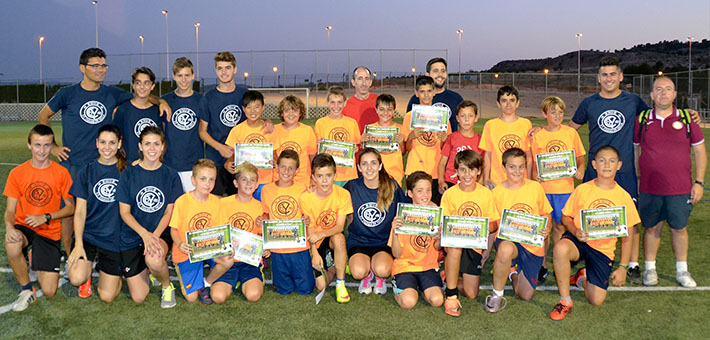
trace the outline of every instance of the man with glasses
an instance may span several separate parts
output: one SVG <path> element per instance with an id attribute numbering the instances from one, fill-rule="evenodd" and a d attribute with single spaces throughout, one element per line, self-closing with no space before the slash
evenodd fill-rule
<path id="1" fill-rule="evenodd" d="M 378 95 L 370 92 L 372 81 L 372 73 L 366 66 L 359 66 L 354 69 L 351 83 L 355 90 L 355 94 L 347 100 L 346 104 L 343 110 L 343 115 L 355 119 L 358 123 L 361 135 L 366 125 L 376 123 L 379 119 L 375 109 L 375 105 Z"/>

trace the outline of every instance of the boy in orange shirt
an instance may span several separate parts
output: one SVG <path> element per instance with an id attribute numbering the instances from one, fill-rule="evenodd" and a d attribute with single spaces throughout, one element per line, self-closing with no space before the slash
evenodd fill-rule
<path id="1" fill-rule="evenodd" d="M 245 113 L 247 120 L 232 128 L 225 142 L 227 146 L 234 147 L 235 143 L 268 143 L 272 142 L 272 133 L 265 134 L 265 121 L 261 118 L 265 108 L 263 94 L 257 91 L 249 90 L 242 96 L 242 107 Z M 264 185 L 271 182 L 273 175 L 272 169 L 258 169 L 259 184 L 253 195 L 257 200 L 261 200 L 261 191 Z M 235 174 L 234 154 L 225 161 L 224 168 L 231 174 Z"/>
<path id="2" fill-rule="evenodd" d="M 262 204 L 265 220 L 283 220 L 304 218 L 300 204 L 300 198 L 307 188 L 302 184 L 294 182 L 294 176 L 299 170 L 299 156 L 294 150 L 283 150 L 277 160 L 277 170 L 279 174 L 279 181 L 267 184 L 262 190 Z M 295 291 L 302 295 L 309 295 L 313 290 L 315 283 L 310 256 L 309 247 L 292 249 L 271 249 L 271 261 L 272 277 L 276 292 L 286 295 Z"/>
<path id="3" fill-rule="evenodd" d="M 438 190 L 438 175 L 437 170 L 441 155 L 441 149 L 448 136 L 451 132 L 451 126 L 448 124 L 446 132 L 427 132 L 420 128 L 411 129 L 412 111 L 405 114 L 402 126 L 403 130 L 402 135 L 407 136 L 406 143 L 406 148 L 409 153 L 406 166 L 406 174 L 408 175 L 416 171 L 422 171 L 432 175 L 434 192 L 431 200 L 438 205 L 441 201 L 441 194 Z M 428 76 L 418 76 L 416 83 L 416 87 L 415 94 L 418 98 L 421 105 L 431 106 L 435 92 L 434 87 L 434 79 Z"/>
<path id="4" fill-rule="evenodd" d="M 530 147 L 527 135 L 528 131 L 533 127 L 529 120 L 516 115 L 516 111 L 520 104 L 518 91 L 513 86 L 502 86 L 497 93 L 497 104 L 501 111 L 501 116 L 495 119 L 491 119 L 485 123 L 479 147 L 485 151 L 483 177 L 483 183 L 491 189 L 505 180 L 506 176 L 502 164 L 502 154 L 507 150 L 514 147 L 519 148 L 526 152 L 527 164 L 532 165 L 532 157 L 530 153 Z M 527 168 L 527 178 L 531 177 L 531 167 Z"/>
<path id="5" fill-rule="evenodd" d="M 171 236 L 173 240 L 172 258 L 180 282 L 183 295 L 188 302 L 194 302 L 199 298 L 202 303 L 208 305 L 213 303 L 210 294 L 210 287 L 212 283 L 230 269 L 233 264 L 232 255 L 226 255 L 207 261 L 212 267 L 208 276 L 204 277 L 203 269 L 204 261 L 191 263 L 189 258 L 192 248 L 190 244 L 186 243 L 186 232 L 216 226 L 220 220 L 220 198 L 210 193 L 214 187 L 217 171 L 214 162 L 208 159 L 200 159 L 193 165 L 191 179 L 192 185 L 195 189 L 179 197 L 175 202 L 172 215 L 169 223 Z"/>
<path id="6" fill-rule="evenodd" d="M 342 111 L 344 107 L 346 98 L 343 88 L 339 87 L 332 87 L 328 89 L 327 100 L 330 113 L 326 116 L 321 118 L 316 121 L 314 130 L 319 143 L 322 139 L 326 139 L 360 144 L 360 132 L 358 124 L 353 118 L 344 116 Z M 335 184 L 342 187 L 348 181 L 358 177 L 355 165 L 352 167 L 337 167 L 337 175 L 338 179 Z"/>
<path id="7" fill-rule="evenodd" d="M 394 127 L 398 128 L 400 133 L 396 135 L 396 139 L 399 144 L 400 152 L 380 152 L 385 169 L 390 176 L 401 186 L 404 177 L 403 154 L 406 149 L 405 141 L 406 137 L 403 133 L 402 125 L 394 122 L 393 119 L 396 108 L 396 102 L 393 96 L 389 94 L 381 94 L 376 101 L 376 110 L 379 120 L 377 123 L 370 124 L 367 126 L 380 127 Z M 369 141 L 372 137 L 369 133 L 364 133 L 361 140 L 364 143 Z"/>
<path id="8" fill-rule="evenodd" d="M 458 299 L 459 272 L 463 272 L 462 288 L 464 295 L 472 299 L 476 298 L 478 294 L 482 267 L 490 253 L 492 242 L 500 215 L 495 205 L 491 191 L 486 187 L 477 183 L 483 167 L 483 159 L 478 153 L 472 150 L 463 150 L 454 156 L 454 165 L 456 169 L 459 183 L 451 187 L 443 193 L 441 205 L 444 215 L 455 216 L 489 217 L 489 246 L 487 250 L 477 249 L 447 247 L 445 262 L 446 288 L 445 313 L 456 317 L 461 315 L 461 305 Z"/>
<path id="9" fill-rule="evenodd" d="M 17 299 L 12 306 L 12 310 L 16 312 L 23 311 L 36 300 L 35 290 L 30 281 L 25 254 L 27 249 L 31 244 L 33 251 L 32 269 L 37 271 L 37 280 L 45 296 L 50 297 L 55 295 L 58 287 L 60 263 L 60 242 L 61 228 L 60 219 L 71 216 L 74 211 L 74 201 L 69 192 L 72 182 L 69 172 L 63 167 L 49 159 L 50 152 L 56 145 L 53 131 L 48 125 L 38 124 L 30 130 L 26 144 L 32 155 L 31 159 L 11 170 L 8 176 L 3 194 L 7 197 L 7 207 L 4 215 L 5 233 L 5 247 L 9 263 L 21 288 Z M 59 207 L 64 201 L 64 208 Z"/>
<path id="10" fill-rule="evenodd" d="M 329 280 L 320 273 L 322 269 L 328 270 L 327 256 L 332 250 L 336 274 L 336 300 L 340 303 L 347 303 L 350 299 L 345 284 L 345 271 L 347 259 L 347 252 L 343 231 L 347 215 L 353 213 L 350 193 L 341 187 L 333 185 L 336 178 L 336 166 L 332 156 L 323 153 L 315 156 L 312 163 L 312 179 L 315 184 L 313 190 L 303 194 L 300 199 L 301 208 L 305 216 L 310 219 L 310 225 L 307 230 L 308 241 L 310 242 L 313 271 L 316 277 L 316 288 L 321 291 L 327 287 Z M 330 278 L 330 272 L 326 275 Z"/>
<path id="11" fill-rule="evenodd" d="M 256 235 L 262 235 L 263 212 L 261 203 L 252 197 L 258 183 L 258 169 L 249 162 L 244 162 L 236 167 L 234 185 L 239 190 L 237 194 L 220 199 L 222 222 Z M 262 265 L 255 266 L 235 260 L 233 266 L 212 285 L 212 299 L 219 304 L 226 302 L 235 288 L 241 285 L 241 291 L 248 302 L 257 302 L 262 296 L 264 287 L 263 280 Z M 269 257 L 269 250 L 264 250 L 264 257 Z"/>
<path id="12" fill-rule="evenodd" d="M 274 127 L 272 139 L 274 146 L 274 159 L 278 158 L 281 153 L 285 150 L 294 150 L 299 156 L 299 162 L 302 167 L 295 175 L 294 181 L 307 187 L 310 186 L 311 161 L 317 152 L 317 148 L 316 137 L 313 128 L 299 122 L 305 117 L 305 105 L 300 99 L 292 95 L 288 95 L 281 100 L 278 107 L 278 112 L 282 122 Z M 279 172 L 273 171 L 273 181 L 276 182 L 279 178 Z"/>
<path id="13" fill-rule="evenodd" d="M 443 303 L 444 297 L 441 290 L 442 282 L 438 272 L 439 266 L 437 261 L 440 248 L 440 234 L 436 237 L 398 234 L 394 231 L 403 225 L 401 217 L 397 216 L 392 223 L 392 229 L 388 243 L 395 258 L 392 265 L 392 272 L 394 277 L 392 281 L 395 299 L 402 309 L 412 309 L 416 304 L 420 293 L 425 301 L 434 307 L 440 307 Z M 407 177 L 407 194 L 411 197 L 414 204 L 436 206 L 430 201 L 432 194 L 432 176 L 418 170 Z"/>
<path id="14" fill-rule="evenodd" d="M 496 255 L 494 263 L 493 289 L 492 294 L 486 298 L 485 310 L 490 313 L 495 313 L 505 307 L 504 289 L 507 277 L 510 278 L 514 291 L 522 300 L 529 301 L 534 295 L 538 280 L 538 274 L 544 260 L 544 247 L 539 247 L 506 240 L 496 239 Z M 502 156 L 503 165 L 507 176 L 506 180 L 492 190 L 497 210 L 502 213 L 504 209 L 508 209 L 545 217 L 549 220 L 550 213 L 552 209 L 539 182 L 526 179 L 526 157 L 525 152 L 517 148 L 511 148 L 504 152 Z M 544 238 L 549 234 L 550 228 L 549 224 L 540 232 Z"/>
<path id="15" fill-rule="evenodd" d="M 585 209 L 622 206 L 626 206 L 626 220 L 628 231 L 641 221 L 632 198 L 614 179 L 617 172 L 622 166 L 618 151 L 609 144 L 598 149 L 592 164 L 597 173 L 597 178 L 579 185 L 572 194 L 562 211 L 562 222 L 567 230 L 561 239 L 553 248 L 554 257 L 553 261 L 560 299 L 558 303 L 550 313 L 550 318 L 554 320 L 563 320 L 572 309 L 573 304 L 570 295 L 570 285 L 574 283 L 578 287 L 584 289 L 587 300 L 593 305 L 600 306 L 606 298 L 608 284 L 611 277 L 614 286 L 622 286 L 626 280 L 628 265 L 631 255 L 631 238 L 622 236 L 621 257 L 618 268 L 612 272 L 617 238 L 588 240 L 588 233 L 581 229 L 580 210 Z M 568 279 L 572 266 L 581 260 L 585 261 L 586 268 L 580 269 L 575 275 Z"/>

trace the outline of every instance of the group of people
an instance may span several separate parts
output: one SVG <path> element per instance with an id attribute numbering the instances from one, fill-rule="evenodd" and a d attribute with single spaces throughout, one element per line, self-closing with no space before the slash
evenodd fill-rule
<path id="1" fill-rule="evenodd" d="M 549 317 L 560 321 L 571 311 L 570 284 L 582 288 L 590 304 L 602 305 L 609 283 L 624 285 L 627 276 L 648 286 L 659 283 L 655 262 L 663 221 L 671 226 L 678 282 L 685 287 L 696 286 L 687 269 L 687 224 L 690 211 L 703 195 L 706 154 L 697 114 L 673 107 L 676 93 L 672 80 L 659 76 L 652 91 L 653 109 L 637 96 L 619 89 L 623 76 L 616 57 L 603 57 L 599 70 L 600 92 L 582 101 L 569 124 L 563 124 L 566 107 L 560 97 L 547 97 L 540 106 L 546 125 L 534 128 L 529 120 L 515 115 L 520 102 L 518 91 L 509 85 L 499 88 L 496 99 L 501 115 L 486 122 L 481 136 L 473 130 L 479 116 L 477 104 L 446 88 L 447 64 L 442 57 L 428 61 L 425 76 L 419 76 L 402 125 L 395 122 L 396 101 L 390 94 L 371 94 L 372 74 L 365 66 L 356 67 L 351 81 L 356 93 L 348 99 L 340 86 L 328 89 L 328 115 L 317 120 L 314 128 L 302 123 L 306 106 L 297 96 L 285 96 L 278 105 L 279 125 L 261 117 L 266 107 L 262 93 L 235 86 L 236 60 L 230 52 L 218 52 L 214 59 L 219 85 L 204 95 L 193 91 L 193 65 L 183 56 L 173 63 L 176 90 L 160 98 L 150 95 L 156 77 L 148 67 L 137 68 L 132 75 L 133 94 L 102 84 L 108 66 L 104 52 L 94 47 L 81 53 L 79 67 L 84 77 L 80 83 L 61 89 L 40 112 L 39 124 L 29 132 L 28 145 L 33 157 L 10 172 L 6 185 L 5 242 L 9 263 L 22 290 L 12 310 L 23 311 L 37 298 L 28 273 L 28 261 L 45 296 L 54 296 L 58 285 L 62 245 L 68 253 L 67 266 L 69 280 L 84 298 L 92 295 L 92 264 L 99 271 L 98 296 L 107 303 L 119 296 L 124 278 L 132 300 L 142 303 L 153 286 L 162 286 L 161 308 L 176 306 L 175 287 L 169 278 L 169 252 L 186 301 L 224 304 L 238 286 L 247 301 L 258 302 L 264 291 L 262 267 L 241 262 L 228 255 L 191 263 L 186 232 L 226 224 L 261 236 L 263 220 L 305 219 L 307 247 L 265 250 L 262 257 L 270 259 L 274 289 L 280 294 L 311 294 L 314 288 L 324 291 L 335 278 L 335 299 L 342 304 L 351 300 L 344 281 L 348 272 L 359 283 L 359 294 L 385 294 L 390 276 L 395 299 L 403 309 L 414 308 L 419 298 L 453 316 L 461 315 L 459 289 L 468 299 L 478 296 L 481 272 L 494 248 L 493 291 L 486 299 L 485 311 L 495 313 L 505 307 L 504 286 L 509 279 L 518 297 L 529 301 L 548 274 L 546 256 L 550 247 L 560 299 Z M 440 247 L 440 230 L 434 237 L 396 233 L 405 223 L 396 213 L 399 202 L 442 207 L 443 215 L 484 217 L 489 219 L 488 246 L 483 249 Z M 591 241 L 581 227 L 580 211 L 584 209 L 625 206 L 629 236 L 621 238 L 621 258 L 613 271 L 617 237 Z M 550 222 L 540 233 L 547 239 L 542 247 L 497 238 L 501 214 L 506 209 L 546 217 Z M 572 177 L 543 181 L 534 162 L 537 155 L 574 149 L 576 171 Z M 414 105 L 446 107 L 448 114 L 448 131 L 435 132 L 410 127 Z M 259 169 L 248 162 L 235 163 L 235 143 L 273 143 L 273 169 Z M 332 155 L 318 152 L 318 143 L 327 139 L 358 144 L 359 151 L 352 167 L 337 165 Z M 382 151 L 365 145 L 376 138 L 365 127 L 396 127 L 397 151 Z M 48 118 L 62 111 L 62 146 L 57 145 Z M 644 228 L 645 269 L 642 279 L 638 263 L 640 223 Z M 585 150 L 576 129 L 589 123 L 589 151 Z M 570 277 L 572 267 L 582 260 L 586 266 Z M 692 174 L 690 150 L 695 153 L 695 178 Z M 575 188 L 574 179 L 585 181 Z"/>

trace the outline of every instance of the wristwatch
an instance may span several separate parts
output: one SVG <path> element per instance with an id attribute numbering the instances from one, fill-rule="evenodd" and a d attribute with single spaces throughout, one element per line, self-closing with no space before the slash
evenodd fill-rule
<path id="1" fill-rule="evenodd" d="M 49 222 L 50 222 L 52 218 L 51 219 L 51 214 L 47 213 L 44 214 L 44 215 L 46 219 L 46 222 L 44 223 L 49 224 Z"/>
<path id="2" fill-rule="evenodd" d="M 705 182 L 703 181 L 695 180 L 695 182 L 693 183 L 701 185 L 703 187 L 705 186 Z"/>

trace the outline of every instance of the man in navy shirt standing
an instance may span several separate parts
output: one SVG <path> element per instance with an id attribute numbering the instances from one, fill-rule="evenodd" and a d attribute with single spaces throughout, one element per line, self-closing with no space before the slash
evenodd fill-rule
<path id="1" fill-rule="evenodd" d="M 462 96 L 456 92 L 445 88 L 448 75 L 447 70 L 447 63 L 445 59 L 440 57 L 436 57 L 427 62 L 425 75 L 432 77 L 434 79 L 435 93 L 433 100 L 433 106 L 449 108 L 449 122 L 452 132 L 458 131 L 458 123 L 456 117 L 458 104 L 463 101 Z M 407 112 L 411 111 L 413 104 L 419 104 L 419 100 L 414 94 L 410 99 L 407 108 Z"/>

